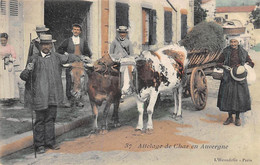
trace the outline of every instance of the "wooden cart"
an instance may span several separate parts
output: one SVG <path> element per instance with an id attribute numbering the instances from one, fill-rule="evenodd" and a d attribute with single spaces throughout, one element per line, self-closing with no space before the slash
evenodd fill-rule
<path id="1" fill-rule="evenodd" d="M 185 96 L 191 96 L 191 99 L 194 104 L 196 108 L 196 109 L 201 110 L 205 108 L 207 102 L 208 92 L 208 88 L 206 76 L 212 76 L 214 68 L 215 68 L 217 63 L 216 63 L 220 56 L 222 52 L 223 51 L 219 50 L 215 52 L 201 51 L 192 51 L 188 53 L 188 57 L 189 61 L 188 66 L 186 71 L 187 75 L 186 82 L 184 88 L 184 92 Z"/>

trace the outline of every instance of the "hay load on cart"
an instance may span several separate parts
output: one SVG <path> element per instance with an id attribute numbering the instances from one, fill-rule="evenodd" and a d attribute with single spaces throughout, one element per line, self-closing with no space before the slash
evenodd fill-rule
<path id="1" fill-rule="evenodd" d="M 181 46 L 182 44 L 189 52 L 206 50 L 209 52 L 215 52 L 221 49 L 225 46 L 224 32 L 222 26 L 214 22 L 202 22 L 194 26 L 190 32 L 188 32 L 184 39 L 183 38 L 180 42 Z"/>
<path id="2" fill-rule="evenodd" d="M 212 76 L 213 71 L 216 66 L 218 60 L 225 45 L 225 41 L 224 37 L 223 28 L 218 24 L 214 22 L 202 22 L 195 26 L 191 31 L 187 33 L 186 37 L 179 43 L 184 46 L 188 51 L 188 56 L 189 62 L 186 73 L 187 73 L 187 81 L 184 92 L 185 96 L 191 96 L 192 101 L 197 109 L 201 110 L 205 108 L 207 101 L 208 94 L 207 81 L 206 76 Z"/>

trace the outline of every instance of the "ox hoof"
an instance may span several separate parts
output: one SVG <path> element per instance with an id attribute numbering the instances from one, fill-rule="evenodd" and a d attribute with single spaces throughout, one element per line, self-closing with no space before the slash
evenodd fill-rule
<path id="1" fill-rule="evenodd" d="M 145 130 L 144 129 L 140 129 L 136 128 L 135 131 L 136 133 L 140 134 L 144 134 L 145 132 Z"/>
<path id="2" fill-rule="evenodd" d="M 99 133 L 103 135 L 108 133 L 108 130 L 107 129 L 103 129 L 100 131 L 101 132 Z"/>
<path id="3" fill-rule="evenodd" d="M 145 134 L 145 130 L 139 129 L 135 129 L 135 133 L 132 134 L 135 136 L 140 136 Z"/>
<path id="4" fill-rule="evenodd" d="M 146 133 L 148 134 L 152 134 L 153 133 L 153 129 L 149 128 L 150 129 L 146 129 Z"/>
<path id="5" fill-rule="evenodd" d="M 108 126 L 107 125 L 103 125 L 101 128 L 101 130 L 108 130 Z"/>
<path id="6" fill-rule="evenodd" d="M 144 129 L 140 127 L 136 127 L 135 130 L 136 131 L 142 131 Z"/>
<path id="7" fill-rule="evenodd" d="M 174 118 L 176 121 L 177 121 L 182 119 L 182 115 L 179 115 Z"/>
<path id="8" fill-rule="evenodd" d="M 92 139 L 96 137 L 96 134 L 91 132 L 90 133 L 90 134 L 85 137 Z"/>
<path id="9" fill-rule="evenodd" d="M 173 113 L 172 118 L 174 118 L 175 119 L 177 115 L 176 113 Z"/>
<path id="10" fill-rule="evenodd" d="M 117 127 L 121 127 L 121 125 L 118 121 L 118 123 L 114 123 L 114 127 L 117 128 Z"/>
<path id="11" fill-rule="evenodd" d="M 100 131 L 100 129 L 96 128 L 94 129 L 89 133 L 92 134 L 98 134 Z"/>

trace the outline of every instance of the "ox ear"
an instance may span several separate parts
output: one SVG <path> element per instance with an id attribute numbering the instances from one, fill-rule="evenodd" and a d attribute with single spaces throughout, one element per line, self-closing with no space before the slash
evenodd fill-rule
<path id="1" fill-rule="evenodd" d="M 71 63 L 68 63 L 61 65 L 66 68 L 72 67 L 72 64 Z"/>

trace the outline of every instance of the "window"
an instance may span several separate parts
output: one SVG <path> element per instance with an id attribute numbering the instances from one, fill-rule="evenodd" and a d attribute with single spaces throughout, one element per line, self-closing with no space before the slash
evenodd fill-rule
<path id="1" fill-rule="evenodd" d="M 187 32 L 187 15 L 185 14 L 181 14 L 181 39 L 182 39 L 186 36 Z"/>
<path id="2" fill-rule="evenodd" d="M 172 42 L 172 35 L 173 37 L 172 28 L 172 12 L 170 11 L 164 11 L 164 39 L 167 44 L 168 44 Z"/>
<path id="3" fill-rule="evenodd" d="M 10 4 L 9 2 L 10 8 L 10 16 L 18 16 L 18 0 L 10 0 Z"/>
<path id="4" fill-rule="evenodd" d="M 156 42 L 156 10 L 149 9 L 143 8 L 142 11 L 142 31 L 143 45 L 154 45 Z"/>
<path id="5" fill-rule="evenodd" d="M 5 0 L 1 0 L 1 5 L 0 3 L 1 7 L 1 15 L 6 15 L 6 1 Z"/>
<path id="6" fill-rule="evenodd" d="M 225 19 L 228 19 L 228 15 L 225 15 Z"/>
<path id="7" fill-rule="evenodd" d="M 116 3 L 116 27 L 118 28 L 120 26 L 127 26 L 128 28 L 129 24 L 129 13 L 128 15 L 129 8 L 128 4 L 120 3 Z"/>

